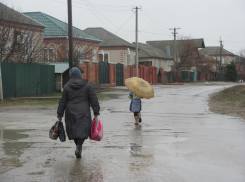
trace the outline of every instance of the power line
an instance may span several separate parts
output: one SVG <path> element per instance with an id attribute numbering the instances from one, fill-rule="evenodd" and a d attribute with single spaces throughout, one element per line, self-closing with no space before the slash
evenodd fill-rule
<path id="1" fill-rule="evenodd" d="M 118 30 L 115 34 L 128 22 L 132 17 L 134 14 L 134 12 L 130 17 Z"/>
<path id="2" fill-rule="evenodd" d="M 145 9 L 142 10 L 145 10 L 146 13 L 149 13 L 147 14 L 153 17 L 153 18 L 158 20 L 167 25 L 170 26 L 170 25 L 166 23 L 154 16 Z"/>
<path id="3" fill-rule="evenodd" d="M 101 8 L 96 11 L 99 11 L 114 12 L 129 11 L 131 10 L 118 10 L 105 8 Z M 90 8 L 89 9 L 87 4 L 86 7 L 82 6 L 78 6 L 73 4 L 73 8 L 74 7 L 82 9 L 91 10 L 94 10 Z M 52 0 L 61 4 L 65 4 L 65 5 L 68 3 L 61 2 L 57 0 Z M 80 4 L 83 5 L 80 3 L 73 2 L 76 4 Z"/>
<path id="4" fill-rule="evenodd" d="M 101 16 L 106 20 L 113 25 L 118 28 L 121 28 L 119 27 L 110 21 L 106 18 L 100 13 L 87 1 L 91 6 L 91 8 L 92 6 L 94 10 L 99 14 L 101 15 L 99 16 Z M 127 31 L 129 30 L 125 30 L 123 29 L 121 30 Z M 130 32 L 131 32 L 131 31 L 130 30 Z"/>
<path id="5" fill-rule="evenodd" d="M 157 27 L 146 20 L 141 17 L 139 18 L 144 21 L 148 24 L 149 24 L 158 29 L 161 31 L 164 31 L 158 27 Z"/>
<path id="6" fill-rule="evenodd" d="M 93 3 L 89 2 L 91 5 L 92 3 L 94 7 L 99 6 L 104 7 L 102 6 L 107 7 L 117 8 L 126 7 L 133 7 L 131 6 L 118 6 L 106 5 L 97 3 Z M 78 0 L 86 4 L 88 4 L 87 0 Z"/>
<path id="7" fill-rule="evenodd" d="M 162 27 L 166 28 L 167 27 L 160 24 L 154 19 L 149 16 L 143 11 L 142 12 L 143 16 L 145 16 L 145 17 L 150 19 L 150 20 L 155 22 L 155 24 L 160 25 L 158 26 Z"/>
<path id="8" fill-rule="evenodd" d="M 168 31 L 168 30 L 163 33 L 158 33 L 152 32 L 140 31 L 138 32 L 151 34 L 163 35 L 167 36 L 171 36 L 173 35 L 168 35 L 164 34 Z"/>

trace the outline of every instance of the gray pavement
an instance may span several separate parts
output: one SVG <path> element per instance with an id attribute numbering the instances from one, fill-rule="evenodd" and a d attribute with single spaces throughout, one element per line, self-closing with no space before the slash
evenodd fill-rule
<path id="1" fill-rule="evenodd" d="M 56 119 L 56 107 L 46 107 L 0 110 L 0 124 L 2 128 L 0 135 L 0 170 L 0 181 L 101 181 L 108 182 L 135 181 L 177 182 L 181 181 L 192 182 L 245 182 L 245 121 L 239 118 L 216 114 L 209 111 L 207 100 L 211 94 L 233 85 L 224 83 L 217 85 L 187 85 L 173 86 L 161 85 L 153 86 L 155 91 L 155 97 L 149 100 L 143 99 L 142 104 L 142 124 L 138 126 L 133 125 L 134 121 L 133 114 L 129 112 L 129 105 L 130 101 L 127 97 L 127 93 L 120 92 L 121 96 L 117 99 L 101 101 L 101 114 L 100 118 L 104 124 L 104 136 L 101 142 L 86 140 L 83 148 L 82 159 L 76 159 L 74 155 L 75 146 L 72 140 L 64 142 L 49 140 L 48 131 Z"/>

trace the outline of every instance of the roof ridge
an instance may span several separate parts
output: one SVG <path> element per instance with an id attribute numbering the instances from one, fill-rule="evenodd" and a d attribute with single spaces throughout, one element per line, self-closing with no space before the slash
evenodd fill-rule
<path id="1" fill-rule="evenodd" d="M 104 41 L 100 38 L 87 32 L 88 31 L 84 31 L 87 29 L 81 31 L 83 31 L 83 32 L 88 34 L 100 40 L 101 40 L 102 43 Z M 76 27 L 75 26 L 75 28 L 76 28 Z"/>
<path id="2" fill-rule="evenodd" d="M 122 42 L 119 39 L 122 39 L 118 36 L 110 32 L 102 27 L 100 28 L 109 34 L 110 34 L 110 36 L 111 36 L 117 39 L 116 40 L 125 46 L 128 46 Z M 128 42 L 130 45 L 131 43 L 125 40 L 124 41 Z M 119 38 L 119 39 L 118 38 Z M 122 40 L 123 40 L 123 39 Z"/>
<path id="3" fill-rule="evenodd" d="M 143 50 L 141 46 L 140 46 L 142 50 L 148 54 L 149 55 L 153 57 L 153 55 L 144 49 L 143 47 Z M 143 44 L 144 47 L 144 44 L 142 43 L 139 44 Z"/>
<path id="4" fill-rule="evenodd" d="M 66 22 L 62 22 L 62 21 L 55 18 L 42 12 L 40 12 L 43 16 L 44 14 L 44 17 L 48 18 L 49 21 L 54 24 L 58 27 L 64 32 L 62 33 L 68 33 L 68 31 L 66 31 L 61 27 L 49 19 L 49 17 L 54 18 L 54 19 L 59 21 L 63 23 L 64 23 Z"/>
<path id="5" fill-rule="evenodd" d="M 45 25 L 37 21 L 23 13 L 21 13 L 22 15 L 38 23 L 39 24 L 41 24 L 39 26 L 43 25 L 41 26 L 46 27 Z M 34 25 L 37 26 L 39 25 Z"/>

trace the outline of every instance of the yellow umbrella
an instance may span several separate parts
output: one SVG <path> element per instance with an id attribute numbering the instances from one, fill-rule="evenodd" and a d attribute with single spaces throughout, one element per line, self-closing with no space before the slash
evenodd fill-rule
<path id="1" fill-rule="evenodd" d="M 150 84 L 148 82 L 141 78 L 135 77 L 130 77 L 132 78 L 125 79 L 125 84 L 131 92 L 132 92 L 138 96 L 141 97 L 148 99 L 153 98 L 154 96 L 154 91 Z"/>

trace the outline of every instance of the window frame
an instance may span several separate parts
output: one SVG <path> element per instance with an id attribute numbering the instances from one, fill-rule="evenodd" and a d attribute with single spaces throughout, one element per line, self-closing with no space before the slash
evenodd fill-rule
<path id="1" fill-rule="evenodd" d="M 53 59 L 54 60 L 50 61 L 50 58 L 49 51 L 47 51 L 47 61 L 49 62 L 55 62 L 55 59 L 54 48 L 44 48 L 44 50 L 54 50 L 52 51 L 53 53 Z M 44 58 L 45 56 L 45 51 L 44 53 Z M 45 60 L 44 59 L 44 61 L 45 61 Z"/>

